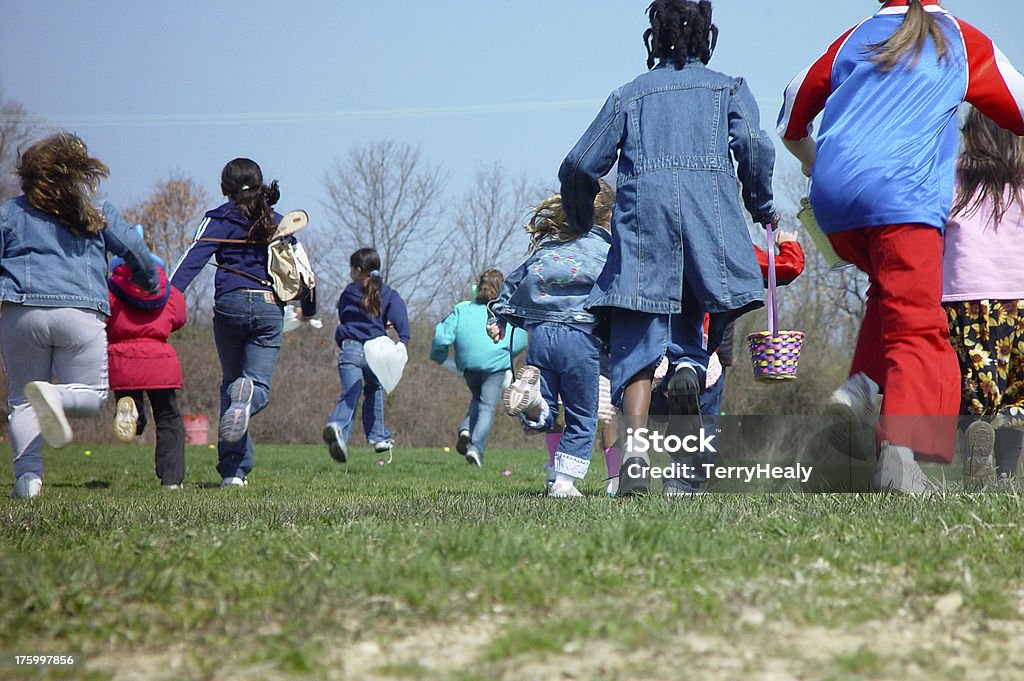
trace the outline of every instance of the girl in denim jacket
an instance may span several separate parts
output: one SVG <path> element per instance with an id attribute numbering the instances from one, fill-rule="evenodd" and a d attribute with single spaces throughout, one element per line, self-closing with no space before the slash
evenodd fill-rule
<path id="1" fill-rule="evenodd" d="M 584 307 L 609 321 L 612 395 L 614 403 L 622 407 L 627 427 L 646 427 L 653 370 L 666 352 L 673 366 L 666 382 L 672 413 L 699 419 L 698 399 L 708 361 L 708 346 L 718 346 L 724 326 L 732 319 L 763 304 L 764 290 L 739 197 L 755 223 L 778 223 L 771 187 L 775 148 L 759 125 L 758 107 L 745 81 L 707 69 L 717 38 L 710 1 L 656 0 L 648 9 L 651 26 L 644 34 L 650 70 L 613 92 L 594 121 L 568 155 L 560 168 L 561 192 L 570 227 L 578 234 L 590 227 L 598 181 L 618 163 L 617 194 L 608 262 Z M 628 482 L 620 476 L 620 495 L 647 491 L 646 475 Z M 645 456 L 624 452 L 623 470 L 643 471 L 649 463 Z M 708 342 L 703 341 L 702 324 L 706 312 L 711 318 Z"/>
<path id="2" fill-rule="evenodd" d="M 504 338 L 506 323 L 528 330 L 530 334 L 526 363 L 504 394 L 505 409 L 510 415 L 519 416 L 527 429 L 549 432 L 556 426 L 559 397 L 563 403 L 565 427 L 559 441 L 552 468 L 556 476 L 547 492 L 554 497 L 580 497 L 574 482 L 587 474 L 597 430 L 601 342 L 594 332 L 597 320 L 584 306 L 591 289 L 604 266 L 610 244 L 609 228 L 615 192 L 602 182 L 596 203 L 596 225 L 581 235 L 570 233 L 559 195 L 550 196 L 535 209 L 527 229 L 531 234 L 531 255 L 507 277 L 498 298 L 489 305 L 493 318 L 486 329 L 496 343 Z"/>
<path id="3" fill-rule="evenodd" d="M 20 155 L 17 170 L 24 194 L 0 206 L 0 339 L 9 391 L 7 399 L 15 481 L 11 497 L 35 497 L 41 493 L 43 466 L 43 441 L 56 449 L 70 444 L 73 435 L 67 417 L 95 416 L 101 410 L 108 393 L 107 348 L 104 319 L 111 313 L 107 290 L 107 253 L 124 257 L 127 278 L 141 291 L 152 292 L 157 289 L 158 275 L 143 240 L 110 204 L 93 200 L 97 184 L 109 174 L 106 165 L 91 156 L 82 140 L 70 133 L 58 133 L 34 143 Z"/>

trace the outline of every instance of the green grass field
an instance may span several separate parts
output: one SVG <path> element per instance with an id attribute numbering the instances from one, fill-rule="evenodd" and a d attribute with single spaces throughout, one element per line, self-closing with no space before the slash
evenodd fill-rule
<path id="1" fill-rule="evenodd" d="M 0 651 L 10 654 L 76 654 L 74 669 L 0 669 L 0 678 L 149 679 L 745 679 L 1024 679 L 1024 535 L 1019 494 L 947 495 L 925 498 L 843 494 L 718 494 L 676 500 L 603 498 L 599 469 L 582 486 L 591 496 L 581 500 L 544 499 L 540 452 L 489 452 L 485 468 L 473 469 L 452 452 L 400 449 L 389 467 L 367 450 L 354 450 L 349 465 L 336 465 L 320 447 L 260 445 L 249 488 L 219 490 L 212 449 L 190 446 L 186 490 L 162 491 L 152 473 L 152 449 L 145 446 L 90 447 L 79 444 L 49 452 L 42 498 L 0 501 Z M 9 447 L 0 474 L 10 479 Z"/>

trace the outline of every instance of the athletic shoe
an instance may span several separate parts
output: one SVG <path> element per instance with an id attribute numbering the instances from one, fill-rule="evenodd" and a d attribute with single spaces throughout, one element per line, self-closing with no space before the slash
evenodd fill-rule
<path id="1" fill-rule="evenodd" d="M 873 421 L 878 398 L 879 386 L 864 373 L 860 372 L 849 377 L 843 385 L 834 391 L 826 402 L 825 409 L 827 414 L 842 417 L 852 422 L 857 421 Z"/>
<path id="2" fill-rule="evenodd" d="M 379 453 L 390 452 L 394 447 L 394 443 L 392 439 L 388 439 L 373 443 L 374 452 Z"/>
<path id="3" fill-rule="evenodd" d="M 68 445 L 72 440 L 72 430 L 64 412 L 61 394 L 55 386 L 47 382 L 41 381 L 33 381 L 25 385 L 24 392 L 27 399 L 37 416 L 42 436 L 45 442 L 53 448 L 61 448 Z"/>
<path id="4" fill-rule="evenodd" d="M 322 432 L 322 439 L 327 445 L 330 456 L 336 461 L 344 464 L 347 460 L 347 448 L 343 438 L 341 427 L 335 423 L 327 423 Z"/>
<path id="5" fill-rule="evenodd" d="M 470 430 L 459 430 L 456 446 L 456 451 L 461 455 L 466 456 L 468 448 L 471 442 L 471 435 Z"/>
<path id="6" fill-rule="evenodd" d="M 178 490 L 183 489 L 183 484 L 165 484 L 160 487 L 167 490 Z"/>
<path id="7" fill-rule="evenodd" d="M 465 458 L 467 463 L 478 467 L 482 467 L 482 458 L 479 452 L 474 448 L 470 447 L 467 451 Z"/>
<path id="8" fill-rule="evenodd" d="M 31 473 L 24 473 L 16 479 L 10 495 L 11 498 L 32 498 L 40 495 L 42 483 L 41 479 L 37 474 Z"/>
<path id="9" fill-rule="evenodd" d="M 251 413 L 251 409 L 254 392 L 254 384 L 252 380 L 246 377 L 240 377 L 231 383 L 228 388 L 227 393 L 230 403 L 219 424 L 219 436 L 222 441 L 230 443 L 237 442 L 243 439 L 247 431 Z"/>
<path id="10" fill-rule="evenodd" d="M 888 492 L 912 494 L 924 494 L 938 491 L 938 487 L 926 477 L 920 467 L 914 459 L 914 451 L 908 447 L 892 445 L 883 440 L 880 450 L 875 472 L 871 481 L 872 490 L 878 492 Z"/>
<path id="11" fill-rule="evenodd" d="M 668 381 L 666 387 L 670 416 L 700 416 L 699 398 L 701 390 L 701 382 L 697 370 L 689 364 L 683 363 L 678 365 L 675 371 Z"/>
<path id="12" fill-rule="evenodd" d="M 608 497 L 616 497 L 618 493 L 619 485 L 619 477 L 614 477 L 607 479 L 606 484 L 605 495 Z"/>
<path id="13" fill-rule="evenodd" d="M 565 481 L 554 481 L 548 488 L 547 496 L 554 498 L 580 498 L 584 496 L 575 486 L 574 483 Z"/>
<path id="14" fill-rule="evenodd" d="M 138 419 L 138 410 L 134 399 L 128 395 L 118 400 L 116 407 L 116 411 L 114 423 L 115 434 L 120 441 L 126 443 L 130 443 L 134 442 L 136 436 Z"/>
<path id="15" fill-rule="evenodd" d="M 530 365 L 524 365 L 520 369 L 516 379 L 507 387 L 503 394 L 503 403 L 506 413 L 510 416 L 517 416 L 527 410 L 539 404 L 541 398 L 539 385 L 540 377 L 540 372 L 538 368 Z"/>
<path id="16" fill-rule="evenodd" d="M 243 487 L 248 485 L 246 478 L 236 477 L 227 477 L 223 478 L 221 483 L 221 487 Z"/>
<path id="17" fill-rule="evenodd" d="M 642 456 L 630 456 L 626 455 L 620 467 L 617 496 L 622 497 L 645 494 L 649 492 L 650 486 L 650 462 Z"/>
<path id="18" fill-rule="evenodd" d="M 994 461 L 993 452 L 995 441 L 995 429 L 986 421 L 977 420 L 968 425 L 965 435 L 965 445 L 962 468 L 962 478 L 965 489 L 977 492 L 993 482 L 996 477 L 996 469 Z"/>

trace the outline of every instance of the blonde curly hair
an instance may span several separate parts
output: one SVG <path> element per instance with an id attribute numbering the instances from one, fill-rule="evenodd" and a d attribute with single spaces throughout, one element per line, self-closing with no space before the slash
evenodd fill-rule
<path id="1" fill-rule="evenodd" d="M 75 134 L 60 132 L 35 142 L 19 156 L 17 170 L 22 190 L 33 207 L 56 218 L 76 234 L 80 228 L 93 237 L 106 227 L 106 218 L 95 204 L 95 197 L 100 181 L 108 177 L 109 169 L 104 163 L 89 155 L 85 143 Z"/>
<path id="2" fill-rule="evenodd" d="M 556 192 L 531 208 L 531 215 L 524 229 L 530 236 L 529 254 L 537 251 L 545 242 L 553 241 L 562 243 L 572 241 L 581 235 L 570 230 L 560 194 Z M 594 202 L 594 220 L 596 225 L 610 231 L 611 219 L 615 201 L 615 191 L 605 180 L 600 180 L 598 193 Z"/>

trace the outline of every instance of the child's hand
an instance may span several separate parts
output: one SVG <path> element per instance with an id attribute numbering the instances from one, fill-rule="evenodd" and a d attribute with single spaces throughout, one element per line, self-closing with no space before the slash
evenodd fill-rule
<path id="1" fill-rule="evenodd" d="M 776 244 L 781 244 L 787 242 L 797 241 L 797 233 L 794 231 L 779 231 L 775 233 L 775 240 Z"/>
<path id="2" fill-rule="evenodd" d="M 499 325 L 495 323 L 489 323 L 486 328 L 489 336 L 495 344 L 499 342 L 504 338 L 505 333 L 505 329 L 504 325 Z"/>

